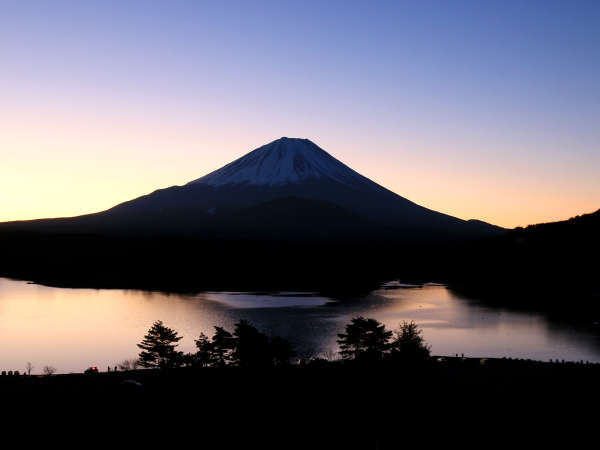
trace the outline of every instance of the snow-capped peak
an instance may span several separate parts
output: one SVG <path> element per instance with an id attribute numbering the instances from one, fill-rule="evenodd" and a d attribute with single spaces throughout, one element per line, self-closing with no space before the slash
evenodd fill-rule
<path id="1" fill-rule="evenodd" d="M 344 184 L 353 186 L 369 184 L 378 186 L 333 157 L 308 139 L 290 138 L 283 137 L 257 149 L 213 172 L 187 184 L 202 183 L 214 186 L 220 186 L 233 184 L 263 185 L 268 186 L 292 184 L 311 179 L 320 179 L 327 178 Z"/>

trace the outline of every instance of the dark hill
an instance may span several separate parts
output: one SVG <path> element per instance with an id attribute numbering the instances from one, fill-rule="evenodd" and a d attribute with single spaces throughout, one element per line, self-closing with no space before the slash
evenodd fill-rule
<path id="1" fill-rule="evenodd" d="M 579 216 L 563 221 L 531 225 L 525 228 L 517 228 L 501 236 L 485 240 L 476 245 L 468 245 L 460 258 L 461 262 L 451 276 L 458 289 L 501 305 L 547 310 L 563 316 L 588 314 L 590 318 L 600 319 L 600 279 L 598 269 L 600 265 L 600 211 Z"/>

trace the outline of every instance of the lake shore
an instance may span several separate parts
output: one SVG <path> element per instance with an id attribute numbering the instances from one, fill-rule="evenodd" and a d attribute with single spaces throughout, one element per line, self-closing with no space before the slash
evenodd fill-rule
<path id="1" fill-rule="evenodd" d="M 325 362 L 274 369 L 252 370 L 232 367 L 218 368 L 122 371 L 89 375 L 77 374 L 38 376 L 0 377 L 0 394 L 7 409 L 15 404 L 49 408 L 57 413 L 34 418 L 45 423 L 61 422 L 76 415 L 86 426 L 98 432 L 101 427 L 114 441 L 113 421 L 124 429 L 148 430 L 153 423 L 162 428 L 150 434 L 163 436 L 165 421 L 176 417 L 181 426 L 189 427 L 194 438 L 209 448 L 266 448 L 395 449 L 400 443 L 465 442 L 479 439 L 523 443 L 525 438 L 537 442 L 553 433 L 549 426 L 576 439 L 592 430 L 586 426 L 585 405 L 595 405 L 599 397 L 597 386 L 600 364 L 556 363 L 503 359 L 433 357 L 428 365 L 395 365 L 378 364 L 366 366 L 345 362 Z M 164 437 L 173 442 L 188 438 L 179 433 Z M 148 438 L 135 435 L 135 440 Z"/>
<path id="2" fill-rule="evenodd" d="M 290 381 L 323 384 L 343 373 L 343 378 L 338 379 L 338 386 L 350 384 L 358 377 L 368 382 L 384 374 L 385 378 L 395 377 L 425 381 L 437 380 L 437 387 L 468 387 L 467 392 L 477 386 L 494 386 L 498 388 L 530 388 L 532 393 L 544 388 L 549 383 L 562 382 L 555 389 L 569 381 L 577 380 L 580 388 L 590 381 L 596 381 L 600 373 L 600 364 L 586 361 L 541 361 L 511 358 L 479 358 L 455 356 L 432 356 L 427 362 L 415 364 L 382 362 L 362 363 L 353 361 L 317 359 L 280 368 L 260 369 L 248 369 L 232 367 L 149 369 L 99 371 L 91 374 L 75 373 L 46 375 L 0 374 L 0 392 L 4 395 L 17 392 L 24 393 L 107 392 L 134 393 L 138 395 L 152 395 L 165 389 L 188 387 L 192 393 L 197 382 L 210 380 L 217 385 L 224 385 L 232 381 L 261 381 L 261 386 L 266 389 L 272 381 L 278 380 L 273 386 Z"/>

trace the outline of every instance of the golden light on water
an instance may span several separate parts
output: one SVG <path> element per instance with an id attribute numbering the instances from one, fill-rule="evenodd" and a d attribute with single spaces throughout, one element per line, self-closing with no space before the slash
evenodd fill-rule
<path id="1" fill-rule="evenodd" d="M 396 329 L 402 321 L 415 321 L 423 330 L 423 335 L 435 355 L 452 355 L 458 352 L 477 357 L 516 356 L 541 359 L 570 357 L 576 359 L 600 360 L 600 354 L 585 335 L 552 324 L 542 314 L 504 311 L 486 308 L 454 294 L 443 286 L 427 286 L 420 288 L 385 289 L 360 297 L 360 302 L 329 304 L 334 299 L 318 296 L 282 296 L 244 293 L 212 292 L 195 295 L 180 295 L 116 289 L 105 290 L 53 288 L 0 278 L 0 340 L 3 344 L 0 362 L 1 370 L 23 370 L 29 360 L 36 368 L 33 373 L 39 373 L 44 365 L 53 365 L 60 372 L 80 372 L 90 366 L 98 366 L 101 371 L 122 361 L 136 356 L 139 351 L 136 345 L 155 320 L 161 320 L 184 336 L 179 349 L 188 352 L 194 350 L 194 340 L 202 332 L 211 336 L 215 325 L 231 330 L 235 321 L 245 318 L 266 332 L 290 338 L 298 347 L 333 354 L 337 351 L 336 336 L 352 318 L 361 315 L 375 318 L 385 324 L 388 329 Z"/>

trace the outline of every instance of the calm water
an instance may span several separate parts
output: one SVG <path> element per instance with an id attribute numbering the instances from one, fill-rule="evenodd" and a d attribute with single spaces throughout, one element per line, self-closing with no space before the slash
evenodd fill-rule
<path id="1" fill-rule="evenodd" d="M 336 335 L 352 317 L 362 315 L 375 318 L 394 329 L 402 320 L 414 320 L 423 328 L 425 339 L 431 344 L 433 355 L 463 353 L 467 356 L 506 356 L 547 360 L 551 358 L 600 361 L 600 347 L 594 337 L 565 325 L 550 322 L 541 315 L 530 313 L 519 313 L 487 308 L 474 301 L 456 295 L 443 286 L 412 287 L 396 283 L 361 297 L 338 299 L 299 293 L 254 293 L 210 292 L 193 295 L 179 295 L 130 290 L 103 290 L 54 288 L 0 278 L 0 370 L 23 370 L 27 361 L 33 362 L 36 374 L 45 365 L 53 365 L 60 372 L 80 372 L 92 364 L 102 368 L 136 356 L 138 352 L 136 345 L 154 321 L 160 319 L 184 336 L 180 348 L 185 351 L 193 350 L 193 339 L 201 332 L 212 335 L 212 326 L 217 325 L 231 329 L 234 322 L 242 317 L 249 320 L 265 332 L 285 336 L 302 352 L 331 356 L 337 349 L 335 341 Z"/>

